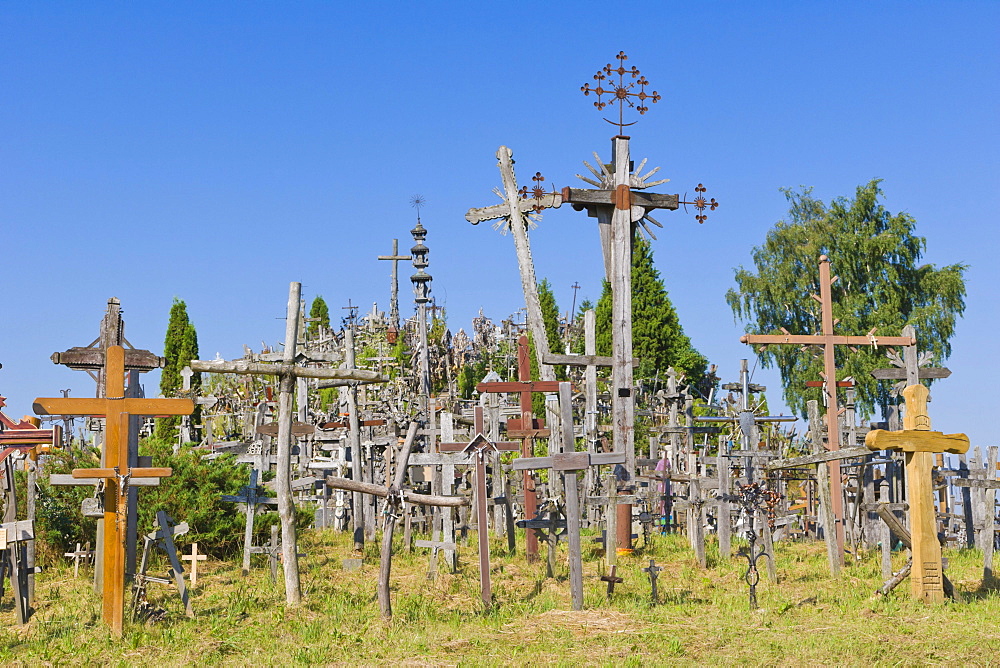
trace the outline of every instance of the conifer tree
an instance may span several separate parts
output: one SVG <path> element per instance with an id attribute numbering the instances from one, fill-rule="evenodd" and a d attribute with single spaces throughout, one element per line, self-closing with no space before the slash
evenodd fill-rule
<path id="1" fill-rule="evenodd" d="M 329 308 L 321 295 L 317 295 L 312 302 L 309 313 L 310 321 L 307 326 L 307 335 L 314 338 L 319 332 L 321 327 L 326 329 L 330 328 Z"/>
<path id="2" fill-rule="evenodd" d="M 650 378 L 672 367 L 693 383 L 699 382 L 705 373 L 707 361 L 692 345 L 690 339 L 684 332 L 658 271 L 654 266 L 652 250 L 648 242 L 637 236 L 634 243 L 631 274 L 632 292 L 632 321 L 633 353 L 640 361 L 635 378 Z M 610 355 L 612 351 L 612 334 L 611 321 L 612 299 L 610 284 L 605 279 L 601 296 L 596 307 L 596 341 L 598 355 Z"/>
<path id="3" fill-rule="evenodd" d="M 196 331 L 187 314 L 185 301 L 175 298 L 171 307 L 164 344 L 165 367 L 161 370 L 160 393 L 165 397 L 175 397 L 182 387 L 181 371 L 194 359 L 198 359 L 198 347 Z M 182 419 L 178 416 L 157 419 L 155 435 L 159 438 L 171 440 L 175 437 L 175 429 Z M 190 381 L 192 389 L 201 387 L 201 374 L 195 374 Z"/>

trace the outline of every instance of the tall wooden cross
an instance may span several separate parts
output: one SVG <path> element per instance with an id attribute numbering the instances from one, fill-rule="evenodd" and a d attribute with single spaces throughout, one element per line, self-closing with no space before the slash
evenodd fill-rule
<path id="1" fill-rule="evenodd" d="M 741 342 L 751 345 L 789 344 L 794 345 L 815 345 L 823 348 L 825 385 L 824 390 L 827 408 L 828 444 L 829 450 L 840 450 L 840 444 L 836 376 L 835 347 L 839 345 L 857 346 L 868 345 L 881 345 L 912 346 L 916 343 L 914 338 L 909 336 L 890 337 L 876 336 L 874 328 L 865 336 L 835 335 L 832 298 L 832 285 L 836 278 L 831 278 L 829 257 L 821 255 L 819 259 L 821 320 L 821 330 L 819 334 L 805 335 L 795 335 L 785 332 L 779 335 L 768 335 L 746 334 L 741 337 Z M 842 487 L 839 460 L 832 460 L 828 463 L 831 489 L 831 505 L 836 525 L 836 536 L 842 565 L 845 539 Z"/>
<path id="2" fill-rule="evenodd" d="M 475 476 L 474 480 L 476 499 L 476 510 L 480 565 L 481 595 L 484 605 L 489 609 L 492 601 L 490 573 L 490 562 L 488 520 L 488 499 L 486 473 L 486 457 L 492 453 L 503 451 L 515 451 L 520 449 L 521 444 L 514 442 L 489 441 L 485 435 L 483 411 L 481 405 L 475 408 L 475 435 L 469 443 L 441 443 L 439 448 L 441 452 L 465 452 L 475 454 Z"/>
<path id="3" fill-rule="evenodd" d="M 522 335 L 518 341 L 518 381 L 510 382 L 483 382 L 476 385 L 477 391 L 483 393 L 518 393 L 521 415 L 520 419 L 512 418 L 507 421 L 507 437 L 521 439 L 521 457 L 534 457 L 533 445 L 535 437 L 550 437 L 550 430 L 546 428 L 544 419 L 534 417 L 532 406 L 532 392 L 557 392 L 560 384 L 555 380 L 543 381 L 530 381 L 530 354 L 527 337 Z M 537 514 L 537 497 L 532 476 L 530 470 L 524 470 L 523 477 L 524 513 L 526 517 L 531 518 Z M 526 530 L 525 546 L 526 554 L 529 561 L 535 561 L 538 557 L 538 540 L 536 530 L 530 528 Z"/>
<path id="4" fill-rule="evenodd" d="M 126 358 L 126 351 L 121 345 L 107 347 L 104 356 L 105 397 L 92 399 L 76 398 L 36 398 L 33 407 L 37 415 L 63 415 L 104 416 L 106 420 L 104 465 L 101 469 L 73 469 L 73 478 L 100 478 L 106 481 L 104 505 L 104 541 L 103 616 L 113 633 L 120 636 L 122 632 L 124 599 L 126 512 L 127 495 L 130 479 L 164 477 L 171 475 L 171 468 L 131 468 L 128 463 L 128 432 L 130 415 L 148 416 L 187 415 L 194 411 L 194 403 L 188 399 L 160 399 L 126 398 L 124 385 Z"/>
<path id="5" fill-rule="evenodd" d="M 866 444 L 870 450 L 892 450 L 904 452 L 912 545 L 912 561 L 911 582 L 913 596 L 921 601 L 937 603 L 944 601 L 944 582 L 940 544 L 937 537 L 936 509 L 934 505 L 932 473 L 933 461 L 932 454 L 943 452 L 962 454 L 969 449 L 969 438 L 964 434 L 946 434 L 931 431 L 931 423 L 927 408 L 929 392 L 925 386 L 917 384 L 906 387 L 902 393 L 906 402 L 903 431 L 893 432 L 882 430 L 872 430 L 866 436 Z"/>
<path id="6" fill-rule="evenodd" d="M 291 282 L 286 314 L 286 329 L 282 361 L 274 365 L 245 360 L 229 361 L 211 361 L 191 360 L 190 365 L 193 371 L 253 375 L 279 376 L 277 459 L 275 487 L 282 530 L 282 547 L 286 600 L 287 605 L 298 605 L 301 599 L 294 503 L 291 486 L 291 460 L 293 409 L 293 398 L 296 378 L 315 378 L 327 381 L 327 385 L 366 382 L 387 382 L 388 379 L 375 372 L 365 370 L 306 367 L 296 364 L 296 346 L 299 324 L 301 283 Z"/>
<path id="7" fill-rule="evenodd" d="M 376 258 L 380 260 L 392 262 L 391 279 L 390 313 L 390 323 L 397 331 L 400 324 L 400 318 L 398 300 L 398 263 L 401 261 L 407 261 L 412 260 L 412 255 L 400 255 L 398 249 L 398 239 L 392 239 L 392 255 L 381 255 Z"/>
<path id="8" fill-rule="evenodd" d="M 513 465 L 514 470 L 523 470 L 547 468 L 563 474 L 566 503 L 566 524 L 568 535 L 569 558 L 572 604 L 574 610 L 582 610 L 583 604 L 582 556 L 580 535 L 581 521 L 577 473 L 591 466 L 625 463 L 625 453 L 594 454 L 589 452 L 580 452 L 568 451 L 554 454 L 548 457 L 527 457 L 514 460 Z M 560 385 L 560 404 L 564 442 L 571 445 L 574 441 L 571 401 L 571 384 L 563 381 Z"/>
<path id="9" fill-rule="evenodd" d="M 887 355 L 893 366 L 889 368 L 876 369 L 871 372 L 873 377 L 880 380 L 894 380 L 898 381 L 890 392 L 891 396 L 897 396 L 905 387 L 916 384 L 925 379 L 939 379 L 948 378 L 951 374 L 950 368 L 942 367 L 933 367 L 927 366 L 933 357 L 928 353 L 918 354 L 917 346 L 905 346 L 901 355 L 892 350 Z M 890 424 L 889 428 L 894 430 L 898 425 L 898 413 L 896 405 L 890 405 L 891 412 L 888 417 Z M 916 337 L 916 332 L 912 325 L 906 325 L 902 331 L 903 336 Z"/>

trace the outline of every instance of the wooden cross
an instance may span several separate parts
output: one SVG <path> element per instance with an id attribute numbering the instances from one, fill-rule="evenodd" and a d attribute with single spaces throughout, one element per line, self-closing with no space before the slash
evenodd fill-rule
<path id="1" fill-rule="evenodd" d="M 293 408 L 293 398 L 296 378 L 315 378 L 345 385 L 362 382 L 388 382 L 387 378 L 375 372 L 355 369 L 336 369 L 305 367 L 296 364 L 296 346 L 299 324 L 301 283 L 291 282 L 286 314 L 286 329 L 282 361 L 275 365 L 242 360 L 232 361 L 209 361 L 191 360 L 190 365 L 193 371 L 276 376 L 280 379 L 279 388 L 277 462 L 275 484 L 282 530 L 282 544 L 286 601 L 287 605 L 298 605 L 302 599 L 297 556 L 297 543 L 294 502 L 291 491 L 291 460 Z"/>
<path id="2" fill-rule="evenodd" d="M 532 392 L 557 392 L 560 384 L 555 380 L 541 381 L 530 381 L 530 351 L 527 337 L 522 335 L 518 341 L 518 381 L 510 382 L 485 382 L 477 384 L 476 391 L 483 393 L 518 393 L 521 415 L 520 419 L 512 418 L 507 421 L 507 437 L 521 439 L 521 457 L 530 457 L 534 455 L 533 443 L 536 437 L 550 437 L 550 430 L 546 428 L 544 419 L 534 417 L 532 405 Z M 523 473 L 524 512 L 526 517 L 534 517 L 537 512 L 537 496 L 531 472 L 526 469 Z M 526 529 L 525 550 L 529 563 L 538 559 L 538 543 L 537 534 L 534 529 Z"/>
<path id="3" fill-rule="evenodd" d="M 106 420 L 104 468 L 76 469 L 72 472 L 74 478 L 98 478 L 106 480 L 104 512 L 105 516 L 103 578 L 103 617 L 116 636 L 122 635 L 124 613 L 125 537 L 127 492 L 131 478 L 154 478 L 171 476 L 171 468 L 133 468 L 128 465 L 128 432 L 130 415 L 155 416 L 191 414 L 195 407 L 190 399 L 160 399 L 126 398 L 124 383 L 126 351 L 120 346 L 110 346 L 105 353 L 105 398 L 35 398 L 33 409 L 37 415 L 65 415 L 104 416 Z"/>
<path id="4" fill-rule="evenodd" d="M 558 208 L 563 202 L 561 194 L 536 192 L 531 199 L 524 197 L 518 188 L 514 172 L 512 152 L 507 146 L 500 146 L 496 153 L 504 191 L 493 190 L 503 200 L 502 204 L 470 210 L 466 213 L 466 219 L 474 225 L 482 221 L 498 219 L 512 232 L 519 269 L 522 288 L 527 309 L 527 323 L 535 345 L 540 374 L 543 381 L 555 381 L 554 369 L 542 361 L 549 352 L 537 289 L 537 284 L 528 235 L 528 213 L 533 211 L 536 215 L 545 208 Z"/>
<path id="5" fill-rule="evenodd" d="M 74 564 L 74 577 L 78 577 L 80 563 L 81 559 L 85 559 L 93 557 L 94 552 L 90 550 L 90 545 L 89 541 L 81 550 L 81 543 L 77 542 L 75 551 L 72 552 L 64 553 L 64 556 L 73 558 Z"/>
<path id="6" fill-rule="evenodd" d="M 453 572 L 457 569 L 457 546 L 455 542 L 455 523 L 452 509 L 448 507 L 439 507 L 440 519 L 436 518 L 431 540 L 416 540 L 416 546 L 431 548 L 428 572 L 428 577 L 434 579 L 437 575 L 437 552 L 442 549 L 448 568 Z M 440 494 L 448 497 L 452 495 L 455 478 L 455 465 L 465 466 L 474 464 L 472 453 L 454 452 L 432 452 L 430 453 L 412 453 L 409 459 L 409 464 L 415 466 L 440 466 Z M 438 522 L 440 522 L 440 540 L 438 540 Z"/>
<path id="7" fill-rule="evenodd" d="M 193 610 L 184 577 L 184 570 L 179 559 L 174 538 L 187 533 L 191 529 L 186 521 L 175 525 L 164 509 L 156 512 L 157 529 L 145 535 L 141 563 L 135 578 L 133 602 L 133 616 L 138 612 L 139 604 L 145 598 L 145 582 L 150 581 L 170 584 L 170 579 L 146 575 L 153 546 L 159 546 L 166 554 L 170 565 L 169 574 L 172 578 L 188 617 L 193 617 Z"/>
<path id="8" fill-rule="evenodd" d="M 580 611 L 583 607 L 582 557 L 580 539 L 581 517 L 577 473 L 595 465 L 621 464 L 626 461 L 625 453 L 612 453 L 598 454 L 587 452 L 562 452 L 546 457 L 521 458 L 513 461 L 513 469 L 518 470 L 547 468 L 563 474 L 566 503 L 566 518 L 568 537 L 571 594 L 573 609 Z M 574 444 L 570 383 L 564 382 L 559 384 L 561 419 L 564 441 L 568 444 Z"/>
<path id="9" fill-rule="evenodd" d="M 263 496 L 258 485 L 258 479 L 259 471 L 255 468 L 250 471 L 249 483 L 241 489 L 237 495 L 221 495 L 223 501 L 246 504 L 246 516 L 242 570 L 244 576 L 249 575 L 251 549 L 253 540 L 252 536 L 257 506 L 262 504 L 277 505 L 277 499 Z"/>
<path id="10" fill-rule="evenodd" d="M 824 374 L 826 381 L 824 391 L 827 406 L 828 446 L 830 450 L 840 450 L 839 423 L 837 419 L 838 401 L 836 379 L 835 346 L 887 345 L 912 346 L 917 342 L 910 336 L 890 337 L 876 336 L 874 328 L 866 336 L 844 336 L 835 334 L 832 299 L 832 285 L 835 280 L 830 276 L 830 260 L 825 254 L 819 257 L 820 295 L 817 299 L 821 305 L 821 333 L 812 335 L 795 335 L 785 332 L 780 335 L 764 335 L 746 334 L 741 337 L 741 342 L 752 345 L 788 344 L 801 346 L 814 345 L 822 347 L 824 355 Z M 845 541 L 842 489 L 839 462 L 833 459 L 829 464 L 832 509 L 836 526 L 835 532 L 839 554 L 839 560 L 842 566 Z"/>
<path id="11" fill-rule="evenodd" d="M 609 574 L 601 576 L 601 581 L 607 582 L 607 589 L 606 594 L 609 601 L 614 592 L 615 585 L 624 582 L 623 578 L 616 575 L 617 566 L 613 565 Z"/>
<path id="12" fill-rule="evenodd" d="M 949 377 L 951 373 L 950 369 L 943 367 L 930 367 L 924 365 L 929 364 L 931 357 L 929 353 L 918 354 L 916 346 L 905 346 L 901 356 L 891 349 L 887 356 L 893 365 L 891 368 L 876 369 L 871 372 L 872 376 L 880 380 L 898 380 L 889 394 L 896 397 L 906 386 L 918 384 L 922 379 L 941 379 Z M 891 412 L 889 416 L 890 424 L 889 428 L 894 430 L 898 425 L 898 418 L 897 405 L 890 405 Z M 915 337 L 915 328 L 911 325 L 906 325 L 902 331 L 903 336 Z"/>
<path id="13" fill-rule="evenodd" d="M 490 573 L 489 535 L 488 528 L 488 498 L 486 474 L 486 458 L 490 453 L 502 451 L 520 451 L 521 444 L 514 442 L 490 442 L 485 435 L 483 408 L 478 405 L 475 410 L 475 435 L 469 443 L 441 443 L 439 448 L 441 452 L 464 452 L 474 454 L 475 468 L 474 486 L 476 498 L 476 511 L 478 532 L 481 590 L 481 598 L 487 608 L 491 607 L 492 599 Z"/>
<path id="14" fill-rule="evenodd" d="M 401 261 L 407 261 L 412 260 L 412 255 L 400 255 L 398 249 L 398 239 L 393 239 L 391 256 L 381 255 L 376 258 L 380 260 L 392 262 L 391 281 L 390 322 L 398 331 L 400 320 L 398 301 L 398 263 Z"/>
<path id="15" fill-rule="evenodd" d="M 657 585 L 658 575 L 663 569 L 655 564 L 655 560 L 650 559 L 649 566 L 641 570 L 647 573 L 651 584 L 651 597 L 654 604 L 658 604 L 658 594 Z"/>
<path id="16" fill-rule="evenodd" d="M 191 572 L 190 583 L 193 590 L 197 585 L 197 575 L 198 569 L 197 565 L 198 561 L 203 561 L 207 560 L 207 555 L 198 552 L 198 543 L 194 541 L 191 545 L 191 554 L 187 555 L 182 555 L 182 559 L 191 562 Z"/>
<path id="17" fill-rule="evenodd" d="M 927 406 L 929 392 L 924 385 L 910 385 L 902 391 L 906 404 L 903 431 L 893 432 L 882 430 L 872 430 L 866 436 L 866 444 L 870 450 L 892 450 L 905 452 L 905 460 L 913 559 L 911 579 L 913 597 L 921 601 L 937 603 L 944 601 L 943 572 L 940 543 L 937 538 L 936 512 L 933 499 L 932 454 L 942 452 L 962 454 L 969 449 L 969 438 L 963 434 L 946 434 L 932 431 Z"/>

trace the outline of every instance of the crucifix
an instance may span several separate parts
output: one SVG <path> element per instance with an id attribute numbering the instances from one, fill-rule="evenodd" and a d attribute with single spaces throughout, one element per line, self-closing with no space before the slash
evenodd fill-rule
<path id="1" fill-rule="evenodd" d="M 293 410 L 292 406 L 296 378 L 312 378 L 323 379 L 327 385 L 372 382 L 387 382 L 388 379 L 375 372 L 355 369 L 336 369 L 309 367 L 296 364 L 296 346 L 299 324 L 301 283 L 291 282 L 286 313 L 286 327 L 283 356 L 280 363 L 270 364 L 245 360 L 229 361 L 211 361 L 191 360 L 190 365 L 192 370 L 201 372 L 277 376 L 279 380 L 277 459 L 275 485 L 282 535 L 282 547 L 286 601 L 287 605 L 298 605 L 301 599 L 294 503 L 291 486 L 291 459 Z"/>
<path id="2" fill-rule="evenodd" d="M 485 431 L 483 409 L 480 405 L 475 408 L 475 435 L 469 443 L 441 443 L 439 447 L 441 452 L 462 452 L 472 454 L 475 462 L 474 485 L 476 500 L 476 510 L 480 565 L 481 595 L 482 600 L 487 609 L 491 606 L 492 600 L 490 573 L 489 535 L 488 528 L 488 498 L 486 472 L 486 459 L 490 454 L 502 451 L 515 451 L 520 449 L 521 444 L 514 442 L 489 441 L 484 434 Z"/>
<path id="3" fill-rule="evenodd" d="M 813 296 L 821 305 L 821 330 L 819 334 L 805 335 L 794 335 L 784 331 L 779 335 L 768 335 L 746 334 L 741 337 L 741 342 L 752 345 L 788 344 L 802 346 L 822 346 L 824 359 L 824 393 L 827 409 L 828 449 L 836 451 L 841 448 L 838 416 L 838 400 L 836 378 L 835 346 L 842 345 L 854 346 L 869 345 L 873 346 L 884 345 L 913 346 L 917 342 L 910 336 L 890 337 L 876 336 L 874 327 L 866 336 L 844 336 L 834 334 L 835 321 L 833 315 L 832 286 L 836 279 L 830 276 L 830 260 L 825 254 L 819 257 L 820 297 Z M 835 459 L 828 463 L 830 482 L 831 507 L 834 518 L 839 563 L 843 564 L 845 537 L 842 487 L 839 462 Z"/>
<path id="4" fill-rule="evenodd" d="M 581 542 L 580 537 L 581 519 L 578 482 L 578 473 L 592 466 L 625 463 L 625 453 L 607 453 L 603 454 L 569 451 L 554 454 L 548 457 L 519 458 L 513 461 L 514 470 L 522 470 L 546 468 L 551 469 L 553 474 L 561 473 L 564 479 L 563 484 L 566 502 L 566 525 L 568 536 L 570 579 L 572 604 L 574 610 L 583 610 L 583 587 Z M 571 384 L 563 381 L 559 386 L 561 421 L 565 444 L 574 444 L 571 398 Z"/>
<path id="5" fill-rule="evenodd" d="M 250 561 L 252 550 L 254 520 L 256 515 L 258 505 L 277 505 L 277 500 L 263 495 L 258 483 L 259 469 L 253 468 L 250 473 L 249 483 L 245 486 L 235 495 L 222 495 L 221 499 L 226 502 L 241 503 L 246 504 L 246 515 L 242 569 L 243 576 L 249 575 Z"/>
<path id="6" fill-rule="evenodd" d="M 171 468 L 133 467 L 129 464 L 128 432 L 130 416 L 188 415 L 195 409 L 190 399 L 160 399 L 126 398 L 124 385 L 126 352 L 122 346 L 114 345 L 103 351 L 104 363 L 105 397 L 93 399 L 73 398 L 36 398 L 33 407 L 35 413 L 41 415 L 84 415 L 105 417 L 104 467 L 93 469 L 75 469 L 72 473 L 74 478 L 97 478 L 105 480 L 104 514 L 103 617 L 115 635 L 121 636 L 123 627 L 127 494 L 131 479 L 166 477 L 172 474 Z"/>
<path id="7" fill-rule="evenodd" d="M 640 192 L 668 180 L 647 181 L 659 168 L 642 175 L 645 159 L 633 172 L 628 137 L 623 134 L 624 123 L 622 114 L 625 106 L 633 107 L 642 115 L 647 111 L 646 100 L 658 101 L 661 97 L 654 91 L 648 95 L 644 89 L 650 82 L 635 67 L 625 68 L 626 55 L 620 51 L 618 68 L 609 64 L 594 75 L 598 87 L 592 89 L 588 83 L 581 88 L 585 95 L 596 93 L 595 107 L 602 109 L 609 104 L 619 104 L 619 121 L 607 121 L 620 130 L 612 140 L 612 162 L 607 166 L 598 158 L 599 170 L 584 162 L 598 180 L 577 176 L 598 189 L 594 190 L 566 188 L 562 189 L 562 201 L 598 219 L 605 271 L 612 290 L 612 409 L 614 450 L 626 454 L 625 470 L 630 481 L 637 473 L 634 437 L 635 415 L 634 382 L 632 363 L 632 306 L 631 261 L 636 226 L 640 224 L 652 236 L 646 221 L 662 227 L 650 214 L 657 209 L 677 210 L 683 203 L 679 196 Z M 699 212 L 698 221 L 704 223 L 706 207 L 713 210 L 719 205 L 713 198 L 710 203 L 704 198 L 705 187 L 699 184 L 696 199 L 692 203 Z M 621 541 L 623 530 L 619 527 L 619 547 L 628 549 L 631 540 Z M 607 78 L 618 76 L 618 82 L 609 81 L 610 89 L 604 89 Z M 611 102 L 601 99 L 604 94 L 612 95 Z"/>
<path id="8" fill-rule="evenodd" d="M 933 453 L 946 452 L 963 455 L 969 448 L 969 438 L 964 434 L 946 434 L 931 431 L 931 423 L 927 408 L 929 392 L 925 385 L 909 385 L 902 393 L 906 402 L 903 431 L 872 430 L 866 436 L 866 445 L 871 450 L 892 450 L 904 452 L 905 458 L 912 550 L 911 584 L 913 597 L 924 602 L 938 603 L 944 600 L 943 569 L 940 544 L 937 537 L 936 511 L 934 506 L 932 473 Z"/>
<path id="9" fill-rule="evenodd" d="M 400 323 L 400 319 L 398 303 L 398 262 L 412 260 L 412 256 L 408 255 L 400 255 L 398 249 L 398 239 L 392 239 L 392 255 L 380 255 L 376 258 L 379 260 L 392 262 L 391 278 L 390 315 L 390 325 L 398 331 Z"/>
<path id="10" fill-rule="evenodd" d="M 507 437 L 521 439 L 521 457 L 530 457 L 534 456 L 533 445 L 535 437 L 550 437 L 550 430 L 546 428 L 544 419 L 534 418 L 532 410 L 532 392 L 554 392 L 559 390 L 559 384 L 556 380 L 542 381 L 530 381 L 530 353 L 527 337 L 522 335 L 518 340 L 518 381 L 510 382 L 484 382 L 477 384 L 476 391 L 483 393 L 518 393 L 521 415 L 520 419 L 512 418 L 507 421 Z M 537 513 L 537 497 L 533 478 L 530 470 L 523 470 L 524 517 L 533 518 Z M 528 562 L 538 560 L 538 542 L 536 530 L 526 528 L 525 547 Z"/>

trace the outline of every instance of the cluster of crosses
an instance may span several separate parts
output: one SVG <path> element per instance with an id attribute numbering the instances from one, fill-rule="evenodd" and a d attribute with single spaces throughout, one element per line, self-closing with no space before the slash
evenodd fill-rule
<path id="1" fill-rule="evenodd" d="M 742 340 L 749 345 L 817 346 L 823 350 L 824 375 L 812 384 L 824 390 L 825 420 L 815 401 L 809 405 L 811 456 L 784 457 L 774 432 L 761 439 L 761 425 L 792 421 L 795 417 L 759 415 L 750 398 L 766 389 L 752 383 L 744 359 L 739 381 L 722 386 L 741 398 L 720 415 L 694 416 L 692 389 L 670 369 L 666 386 L 647 402 L 653 425 L 649 447 L 636 443 L 637 394 L 632 336 L 631 252 L 636 228 L 657 225 L 653 212 L 695 206 L 699 224 L 717 204 L 699 183 L 694 201 L 646 190 L 666 182 L 633 167 L 622 114 L 627 106 L 644 114 L 659 97 L 622 53 L 581 90 L 596 97 L 596 107 L 619 106 L 609 163 L 586 164 L 594 178 L 579 177 L 593 187 L 546 191 L 537 172 L 532 189 L 517 186 L 512 150 L 502 145 L 496 153 L 502 181 L 501 204 L 469 210 L 465 218 L 474 225 L 489 220 L 512 233 L 540 380 L 532 380 L 529 340 L 518 327 L 506 328 L 516 343 L 516 380 L 504 381 L 494 373 L 478 384 L 479 403 L 464 410 L 431 391 L 435 360 L 428 337 L 428 312 L 437 313 L 431 298 L 427 236 L 418 214 L 410 255 L 402 255 L 394 238 L 391 253 L 377 259 L 392 262 L 390 311 L 360 318 L 350 303 L 342 332 L 307 327 L 299 283 L 290 284 L 283 348 L 231 361 L 188 360 L 181 397 L 145 399 L 137 376 L 164 365 L 164 359 L 127 343 L 118 300 L 110 299 L 97 341 L 53 355 L 53 362 L 89 372 L 97 382 L 96 398 L 37 398 L 34 413 L 65 424 L 76 415 L 100 421 L 101 466 L 52 477 L 52 483 L 94 486 L 93 513 L 101 519 L 93 553 L 88 547 L 68 553 L 78 571 L 80 560 L 94 556 L 105 621 L 116 635 L 124 631 L 126 589 L 131 582 L 133 609 L 145 608 L 145 584 L 167 580 L 146 574 L 150 549 L 163 549 L 187 613 L 193 615 L 186 589 L 197 584 L 198 547 L 180 558 L 173 540 L 188 529 L 159 511 L 156 530 L 140 538 L 137 525 L 138 490 L 173 474 L 138 455 L 139 432 L 148 417 L 183 416 L 177 440 L 198 442 L 209 459 L 229 451 L 251 467 L 246 485 L 219 500 L 240 505 L 246 514 L 242 568 L 248 575 L 254 554 L 267 556 L 274 580 L 280 567 L 287 605 L 302 601 L 295 506 L 317 504 L 317 526 L 351 530 L 357 552 L 382 529 L 377 593 L 383 616 L 391 616 L 390 584 L 396 522 L 404 522 L 404 546 L 412 550 L 412 527 L 420 523 L 432 537 L 414 544 L 429 551 L 429 576 L 437 575 L 440 555 L 449 569 L 457 569 L 460 541 L 472 524 L 477 528 L 482 605 L 493 606 L 489 527 L 507 536 L 509 553 L 516 553 L 515 525 L 525 528 L 523 551 L 528 561 L 538 560 L 540 538 L 548 544 L 548 574 L 554 573 L 558 537 L 566 535 L 572 607 L 582 610 L 584 598 L 581 527 L 603 528 L 608 597 L 621 582 L 617 557 L 632 550 L 639 525 L 648 543 L 650 530 L 686 530 L 697 561 L 705 567 L 705 529 L 717 533 L 720 556 L 729 559 L 734 530 L 750 537 L 751 603 L 755 605 L 756 564 L 765 557 L 769 579 L 775 581 L 774 541 L 797 530 L 826 538 L 832 574 L 838 574 L 850 544 L 881 542 L 887 562 L 892 534 L 909 546 L 914 557 L 903 572 L 887 572 L 886 592 L 909 574 L 915 597 L 928 602 L 941 601 L 948 589 L 938 536 L 943 518 L 961 517 L 948 502 L 964 507 L 966 540 L 992 544 L 997 449 L 967 462 L 968 438 L 931 432 L 924 379 L 948 376 L 918 359 L 912 328 L 897 336 L 835 334 L 830 258 L 819 257 L 820 333 L 747 334 Z M 594 311 L 584 314 L 585 354 L 572 356 L 548 350 L 528 234 L 529 222 L 563 203 L 596 219 L 606 275 L 612 290 L 612 355 L 596 355 Z M 33 594 L 33 483 L 29 481 L 28 520 L 18 522 L 12 471 L 21 460 L 30 477 L 38 474 L 39 458 L 64 443 L 60 424 L 44 430 L 37 419 L 14 422 L 0 412 L 0 459 L 6 504 L 0 535 L 0 572 L 11 577 L 19 622 L 29 617 Z M 880 345 L 904 350 L 877 378 L 900 381 L 905 404 L 902 429 L 868 429 L 855 424 L 851 382 L 837 379 L 836 346 Z M 410 327 L 400 327 L 397 264 L 411 260 L 417 317 Z M 196 372 L 239 378 L 231 395 L 196 396 L 189 381 Z M 941 453 L 962 454 L 954 499 L 945 498 L 932 476 L 946 471 Z M 417 361 L 415 373 L 388 373 L 398 362 L 386 348 L 405 336 Z M 275 508 L 279 517 L 268 544 L 254 545 L 254 517 Z M 796 505 L 782 491 L 789 480 L 802 482 L 808 498 Z M 644 569 L 657 602 L 660 567 L 652 559 Z M 335 404 L 319 406 L 316 389 L 338 388 Z M 598 369 L 609 369 L 609 398 L 598 396 Z M 695 436 L 719 435 L 714 457 Z M 557 366 L 572 369 L 576 384 L 555 379 Z M 534 415 L 532 398 L 545 394 L 545 415 Z M 495 336 L 497 328 L 483 323 L 476 339 Z M 357 349 L 379 350 L 377 357 L 357 360 Z M 748 491 L 768 500 L 767 506 L 746 502 Z M 188 418 L 199 404 L 204 411 L 200 425 Z M 456 422 L 472 427 L 466 438 L 456 435 Z M 185 584 L 183 559 L 190 561 L 189 585 Z M 548 446 L 544 457 L 534 451 L 541 440 Z M 273 490 L 261 482 L 273 470 Z"/>

